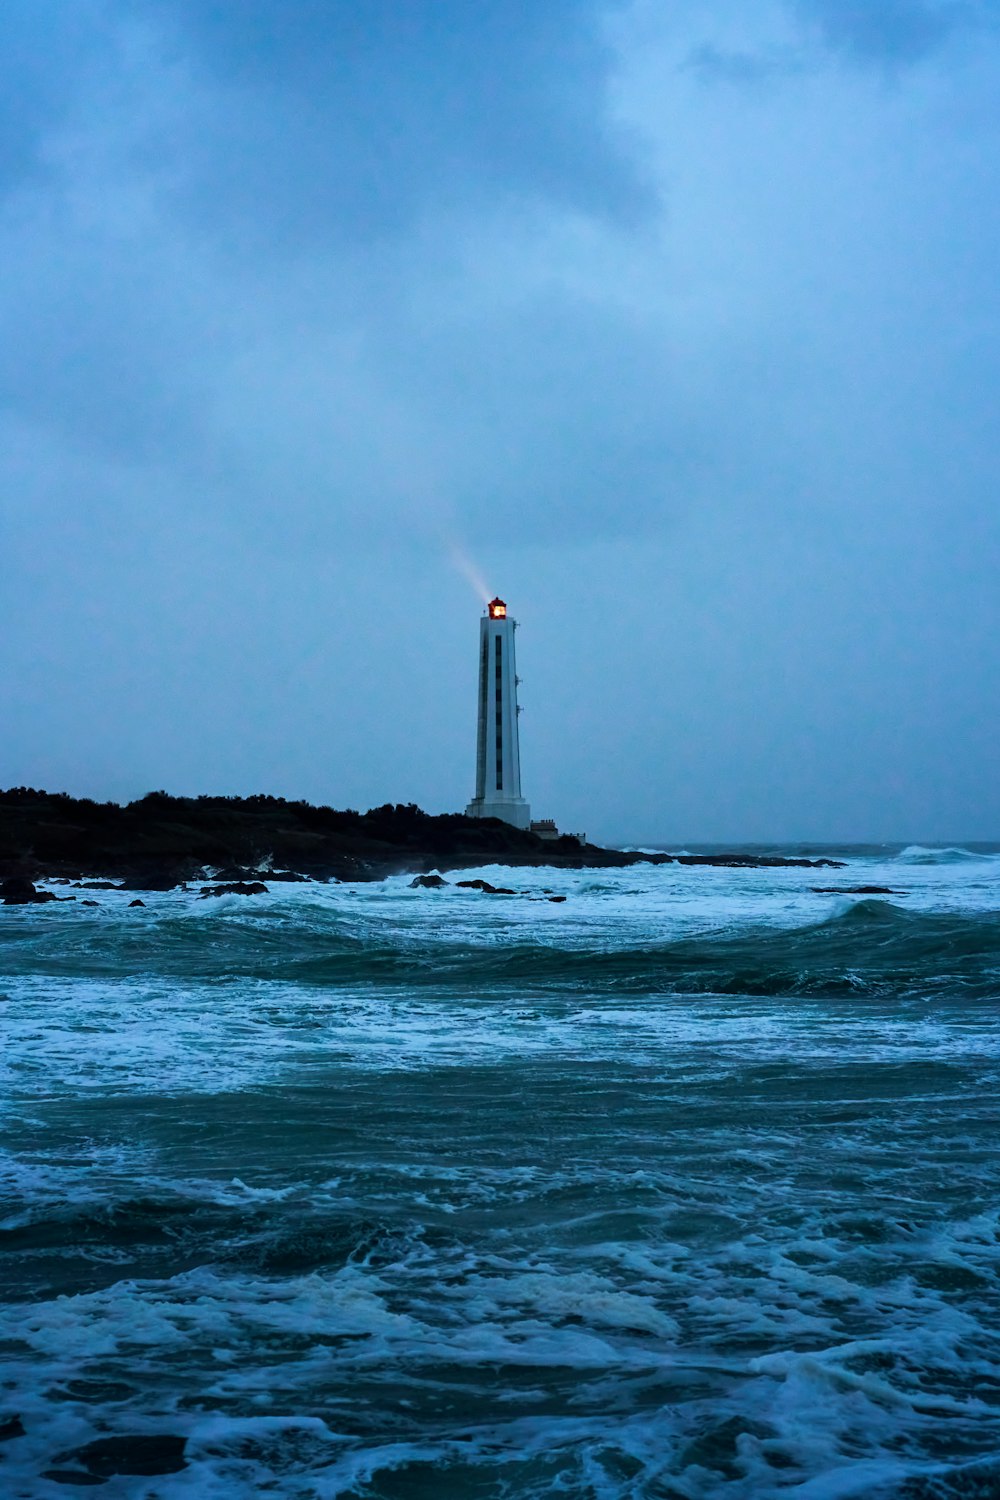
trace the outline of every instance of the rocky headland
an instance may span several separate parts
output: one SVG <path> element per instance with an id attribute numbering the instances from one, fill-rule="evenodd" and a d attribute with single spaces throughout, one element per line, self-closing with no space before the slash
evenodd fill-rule
<path id="1" fill-rule="evenodd" d="M 496 820 L 474 820 L 460 814 L 428 815 L 413 804 L 390 804 L 361 813 L 265 796 L 184 798 L 156 791 L 128 804 L 102 803 L 23 787 L 0 792 L 0 898 L 16 905 L 33 899 L 29 892 L 35 880 L 60 881 L 99 889 L 102 881 L 134 891 L 165 890 L 196 881 L 205 894 L 252 883 L 305 880 L 370 881 L 401 873 L 421 874 L 489 865 L 577 868 L 621 868 L 640 863 L 761 867 L 795 865 L 812 868 L 839 867 L 837 860 L 744 853 L 680 854 L 605 849 L 568 835 L 548 840 Z"/>

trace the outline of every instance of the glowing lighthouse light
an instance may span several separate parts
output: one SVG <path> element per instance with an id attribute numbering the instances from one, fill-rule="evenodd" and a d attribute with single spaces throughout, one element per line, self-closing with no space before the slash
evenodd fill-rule
<path id="1" fill-rule="evenodd" d="M 525 830 L 530 826 L 530 806 L 521 795 L 515 645 L 516 620 L 508 618 L 506 603 L 498 597 L 492 600 L 480 622 L 480 638 L 476 793 L 465 813 L 473 817 L 496 817 Z"/>

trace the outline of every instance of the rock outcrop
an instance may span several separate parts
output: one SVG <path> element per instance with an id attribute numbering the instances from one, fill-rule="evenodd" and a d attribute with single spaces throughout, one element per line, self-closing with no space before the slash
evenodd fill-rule
<path id="1" fill-rule="evenodd" d="M 73 1468 L 50 1470 L 44 1476 L 69 1485 L 106 1480 L 118 1475 L 139 1476 L 154 1476 L 179 1472 L 187 1467 L 185 1452 L 186 1441 L 182 1436 L 171 1434 L 141 1435 L 124 1434 L 99 1438 L 64 1456 L 59 1462 L 73 1464 Z"/>
<path id="2" fill-rule="evenodd" d="M 166 891 L 193 881 L 204 882 L 211 870 L 216 884 L 334 880 L 358 883 L 406 873 L 415 876 L 494 865 L 509 867 L 623 868 L 642 863 L 681 863 L 686 865 L 839 867 L 839 861 L 741 852 L 674 855 L 670 853 L 607 849 L 567 836 L 552 840 L 494 819 L 471 819 L 461 814 L 429 815 L 413 804 L 389 804 L 361 813 L 265 796 L 180 798 L 158 791 L 124 806 L 22 788 L 0 792 L 0 877 L 113 882 L 131 892 Z"/>
<path id="3" fill-rule="evenodd" d="M 0 883 L 0 899 L 7 905 L 39 904 L 59 900 L 54 893 L 38 890 L 29 878 L 14 875 Z"/>

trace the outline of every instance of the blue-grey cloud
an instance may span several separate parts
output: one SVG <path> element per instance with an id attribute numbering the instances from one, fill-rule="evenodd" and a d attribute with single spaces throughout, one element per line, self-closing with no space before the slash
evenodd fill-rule
<path id="1" fill-rule="evenodd" d="M 1000 0 L 848 0 L 787 0 L 787 10 L 794 29 L 790 35 L 759 47 L 736 46 L 707 39 L 693 47 L 682 65 L 706 83 L 754 87 L 820 69 L 832 56 L 850 65 L 896 74 L 932 57 L 954 39 L 995 30 L 1000 26 Z"/>
<path id="2" fill-rule="evenodd" d="M 722 46 L 709 42 L 703 42 L 694 47 L 683 63 L 683 68 L 707 83 L 733 84 L 739 86 L 759 86 L 776 77 L 781 77 L 803 71 L 806 63 L 801 51 L 786 47 L 756 51 Z"/>
<path id="3" fill-rule="evenodd" d="M 930 54 L 958 31 L 996 24 L 1000 16 L 1000 7 L 992 0 L 795 0 L 804 19 L 817 28 L 827 45 L 839 52 L 861 62 L 895 67 L 915 62 Z"/>
<path id="4" fill-rule="evenodd" d="M 220 498 L 267 509 L 276 452 L 338 509 L 352 496 L 377 516 L 433 493 L 447 510 L 456 492 L 548 527 L 546 499 L 570 494 L 578 525 L 600 524 L 607 486 L 601 476 L 624 441 L 633 449 L 658 355 L 636 333 L 618 330 L 635 357 L 610 355 L 616 334 L 592 299 L 550 293 L 542 306 L 494 310 L 485 284 L 459 319 L 427 330 L 407 316 L 413 288 L 435 279 L 475 224 L 488 254 L 491 224 L 522 217 L 529 261 L 533 219 L 543 235 L 553 213 L 623 224 L 653 201 L 604 104 L 612 55 L 591 0 L 561 0 L 545 8 L 507 0 L 470 7 L 459 3 L 286 4 L 273 0 L 220 5 L 201 0 L 88 0 L 72 24 L 63 9 L 34 24 L 32 6 L 12 7 L 36 67 L 27 74 L 37 191 L 31 193 L 28 152 L 6 228 L 6 338 L 0 351 L 0 399 L 17 417 L 96 454 L 207 475 Z M 275 370 L 282 367 L 283 315 L 329 350 L 310 391 L 299 390 L 295 367 L 273 380 L 260 438 L 239 421 L 221 443 L 214 412 L 241 394 L 247 338 L 265 341 Z M 311 459 L 312 435 L 290 452 L 281 433 L 301 430 L 301 412 L 329 398 L 328 452 Z M 415 422 L 442 435 L 434 472 L 405 458 Z M 412 372 L 403 432 L 384 413 L 401 370 Z M 655 509 L 664 484 L 655 463 L 634 487 L 636 506 Z M 257 293 L 262 269 L 287 287 L 284 314 Z M 585 445 L 567 416 L 581 400 L 593 409 Z M 489 458 L 499 413 L 509 462 Z M 314 261 L 301 288 L 282 257 Z M 515 408 L 515 391 L 537 388 L 534 415 Z M 348 386 L 353 429 L 340 436 L 338 415 Z M 638 440 L 651 453 L 671 445 L 657 430 Z M 482 433 L 479 462 L 471 463 L 465 434 Z M 379 430 L 377 450 L 363 436 Z"/>
<path id="5" fill-rule="evenodd" d="M 71 113 L 78 80 L 102 61 L 106 61 L 110 50 L 104 0 L 81 0 L 73 5 L 26 5 L 23 0 L 9 0 L 0 18 L 0 195 L 44 170 L 44 145 L 49 132 Z"/>
<path id="6" fill-rule="evenodd" d="M 187 129 L 173 142 L 200 214 L 236 213 L 252 237 L 292 240 L 320 235 L 356 240 L 406 227 L 416 215 L 507 194 L 557 202 L 586 213 L 631 219 L 649 208 L 649 192 L 635 161 L 608 121 L 603 100 L 612 57 L 599 29 L 599 12 L 592 0 L 551 0 L 542 6 L 525 0 L 415 0 L 403 6 L 392 0 L 234 0 L 133 0 L 139 11 L 166 27 L 170 46 L 187 62 L 200 89 L 190 102 Z"/>

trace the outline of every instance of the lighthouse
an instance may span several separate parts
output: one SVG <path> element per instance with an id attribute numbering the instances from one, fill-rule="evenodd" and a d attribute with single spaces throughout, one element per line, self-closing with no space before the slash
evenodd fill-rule
<path id="1" fill-rule="evenodd" d="M 466 816 L 483 818 L 496 817 L 525 830 L 530 826 L 530 807 L 521 794 L 515 642 L 516 622 L 508 616 L 506 602 L 494 597 L 480 623 L 476 796 L 466 807 Z"/>

